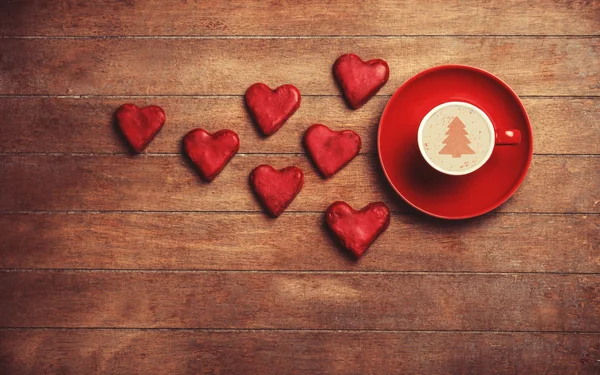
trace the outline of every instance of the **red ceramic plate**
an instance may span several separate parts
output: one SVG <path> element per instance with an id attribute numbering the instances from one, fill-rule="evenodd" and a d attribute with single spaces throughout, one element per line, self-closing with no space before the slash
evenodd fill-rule
<path id="1" fill-rule="evenodd" d="M 484 214 L 500 206 L 516 191 L 524 179 L 530 164 L 533 151 L 531 127 L 525 109 L 516 94 L 501 80 L 488 72 L 472 67 L 456 65 L 446 65 L 432 68 L 417 74 L 402 85 L 394 94 L 388 103 L 381 117 L 378 134 L 378 151 L 383 170 L 390 184 L 403 199 L 418 210 L 433 216 L 446 219 L 464 219 Z M 462 176 L 451 176 L 440 173 L 427 164 L 420 153 L 417 142 L 417 131 L 423 117 L 436 106 L 448 101 L 463 101 L 474 105 L 485 111 L 497 130 L 519 129 L 521 133 L 521 143 L 516 146 L 496 146 L 488 162 L 473 173 Z"/>

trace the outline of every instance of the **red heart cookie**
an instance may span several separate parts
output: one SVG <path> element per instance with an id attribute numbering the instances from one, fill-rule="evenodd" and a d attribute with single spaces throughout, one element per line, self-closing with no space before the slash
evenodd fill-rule
<path id="1" fill-rule="evenodd" d="M 361 140 L 359 135 L 353 131 L 349 130 L 339 131 L 333 131 L 327 127 L 321 124 L 314 124 L 305 131 L 304 142 L 305 146 L 316 166 L 324 177 L 327 178 L 331 176 L 348 164 L 358 153 L 361 147 Z"/>
<path id="2" fill-rule="evenodd" d="M 278 217 L 295 198 L 303 186 L 304 176 L 303 171 L 294 166 L 289 166 L 278 171 L 269 165 L 260 165 L 251 172 L 249 180 L 252 187 L 259 199 L 261 203 L 269 214 L 274 217 Z"/>
<path id="3" fill-rule="evenodd" d="M 356 211 L 345 202 L 337 201 L 330 205 L 326 211 L 326 222 L 329 227 L 336 235 L 344 248 L 352 252 L 358 259 L 377 238 L 382 233 L 387 229 L 390 219 L 389 208 L 382 202 L 377 202 L 371 203 L 359 211 Z"/>
<path id="4" fill-rule="evenodd" d="M 123 104 L 116 112 L 117 123 L 123 134 L 136 153 L 140 153 L 145 149 L 162 127 L 166 119 L 166 115 L 160 107 L 152 105 L 141 109 L 135 105 L 131 104 Z"/>
<path id="5" fill-rule="evenodd" d="M 211 135 L 203 129 L 198 128 L 187 133 L 183 139 L 184 151 L 196 167 L 202 178 L 207 181 L 212 181 L 221 171 L 229 161 L 238 151 L 240 143 L 238 135 L 234 132 L 230 130 L 221 130 Z"/>
<path id="6" fill-rule="evenodd" d="M 255 83 L 247 89 L 245 96 L 245 101 L 250 114 L 264 135 L 267 136 L 274 134 L 285 122 L 300 107 L 301 96 L 299 91 L 295 86 L 288 84 L 279 87 L 275 90 L 271 90 L 268 86 L 262 83 Z"/>
<path id="7" fill-rule="evenodd" d="M 379 59 L 375 59 L 364 62 L 355 54 L 344 54 L 337 59 L 333 67 L 333 73 L 335 78 L 342 90 L 344 96 L 349 106 L 354 109 L 358 109 L 362 106 L 385 85 L 389 77 L 389 65 L 383 60 Z"/>

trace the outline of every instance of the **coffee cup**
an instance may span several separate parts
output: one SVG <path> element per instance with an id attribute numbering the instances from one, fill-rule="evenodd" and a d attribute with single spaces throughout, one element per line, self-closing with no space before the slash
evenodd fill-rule
<path id="1" fill-rule="evenodd" d="M 474 105 L 464 102 L 454 101 L 440 104 L 427 113 L 421 122 L 418 131 L 418 146 L 423 157 L 430 166 L 442 173 L 456 176 L 469 174 L 481 168 L 489 159 L 493 152 L 495 146 L 519 145 L 521 138 L 521 133 L 518 129 L 502 130 L 497 130 L 488 116 L 479 108 Z"/>

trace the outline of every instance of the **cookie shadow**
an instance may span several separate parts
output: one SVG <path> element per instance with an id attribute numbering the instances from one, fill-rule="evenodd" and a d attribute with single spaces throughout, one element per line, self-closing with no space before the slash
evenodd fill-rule
<path id="1" fill-rule="evenodd" d="M 202 185 L 206 185 L 211 182 L 204 179 L 196 166 L 190 158 L 185 151 L 184 143 L 184 139 L 182 137 L 179 144 L 179 151 L 181 156 L 184 161 L 184 165 L 191 173 L 195 174 L 198 179 Z M 217 174 L 213 180 L 213 181 L 219 177 Z"/>
<path id="2" fill-rule="evenodd" d="M 123 150 L 124 148 L 129 156 L 135 156 L 139 155 L 134 149 L 128 141 L 121 129 L 117 117 L 117 110 L 112 115 L 112 125 L 113 131 L 116 133 Z"/>
<path id="3" fill-rule="evenodd" d="M 342 171 L 353 159 L 345 165 L 338 171 L 331 176 L 330 177 L 326 177 L 318 168 L 315 162 L 309 153 L 303 136 L 302 142 L 301 140 L 303 150 L 306 158 L 310 161 L 308 163 L 310 167 L 312 172 L 316 175 L 320 177 L 321 181 L 325 182 L 331 179 L 338 173 Z"/>
<path id="4" fill-rule="evenodd" d="M 248 176 L 247 181 L 249 189 L 253 198 L 258 204 L 261 209 L 260 213 L 264 215 L 267 219 L 271 221 L 275 220 L 280 216 L 285 214 L 287 209 L 283 211 L 280 215 L 276 217 L 272 215 L 266 210 L 265 206 L 259 196 L 256 192 L 253 187 L 252 180 L 252 174 L 251 172 Z"/>
<path id="5" fill-rule="evenodd" d="M 331 77 L 334 84 L 337 88 L 337 92 L 338 91 L 341 98 L 344 103 L 344 106 L 348 109 L 352 111 L 359 109 L 360 108 L 353 108 L 346 97 L 343 89 L 342 88 L 341 84 L 337 79 L 335 73 L 335 66 L 336 64 L 334 63 L 331 68 Z"/>
<path id="6" fill-rule="evenodd" d="M 260 129 L 260 127 L 247 102 L 244 96 L 242 99 L 244 104 L 243 105 L 247 115 L 251 122 L 255 132 L 261 140 L 265 140 L 269 138 L 269 136 L 264 134 Z"/>
<path id="7" fill-rule="evenodd" d="M 329 240 L 332 244 L 338 251 L 338 254 L 342 255 L 346 261 L 353 264 L 357 264 L 361 258 L 357 257 L 351 252 L 343 247 L 341 243 L 335 234 L 330 228 L 327 224 L 326 220 L 326 216 L 325 212 L 322 216 L 321 224 L 321 228 L 322 232 L 326 234 Z M 368 248 L 364 254 L 366 255 L 369 249 Z"/>

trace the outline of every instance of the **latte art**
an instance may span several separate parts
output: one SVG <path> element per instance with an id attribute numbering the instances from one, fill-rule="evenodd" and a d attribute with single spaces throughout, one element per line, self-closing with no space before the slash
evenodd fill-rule
<path id="1" fill-rule="evenodd" d="M 494 147 L 494 134 L 490 119 L 480 109 L 467 103 L 457 102 L 450 102 L 436 107 L 424 118 L 419 131 L 419 146 L 423 155 L 430 165 L 444 173 L 461 175 L 469 173 L 477 169 L 487 161 Z"/>
<path id="2" fill-rule="evenodd" d="M 447 136 L 442 143 L 445 145 L 439 152 L 440 155 L 452 155 L 453 158 L 458 158 L 466 154 L 475 154 L 475 152 L 469 147 L 470 141 L 467 137 L 468 134 L 465 129 L 466 127 L 459 117 L 455 117 L 448 126 L 447 132 L 445 133 Z"/>

